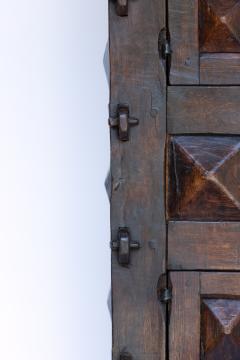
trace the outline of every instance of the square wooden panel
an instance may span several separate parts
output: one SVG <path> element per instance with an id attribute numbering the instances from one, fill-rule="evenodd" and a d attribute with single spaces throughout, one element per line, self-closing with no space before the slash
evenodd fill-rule
<path id="1" fill-rule="evenodd" d="M 202 358 L 208 360 L 220 359 L 225 358 L 235 360 L 239 359 L 240 349 L 240 299 L 203 298 L 201 305 L 201 327 L 202 331 L 201 338 Z"/>
<path id="2" fill-rule="evenodd" d="M 186 353 L 189 360 L 239 360 L 240 346 L 240 273 L 220 273 L 187 272 L 175 272 L 170 274 L 173 296 L 171 308 L 169 335 L 169 360 L 186 360 Z"/>
<path id="3" fill-rule="evenodd" d="M 199 20 L 200 52 L 211 53 L 240 53 L 240 0 L 200 0 L 199 16 Z"/>
<path id="4" fill-rule="evenodd" d="M 171 40 L 171 47 L 172 51 L 171 55 L 169 79 L 171 85 L 200 84 L 219 85 L 217 84 L 240 85 L 240 0 L 168 0 L 169 20 L 169 28 Z"/>
<path id="5" fill-rule="evenodd" d="M 169 138 L 168 157 L 168 169 L 167 206 L 168 212 L 167 216 L 169 220 L 190 220 L 213 221 L 240 220 L 240 188 L 239 184 L 240 174 L 240 136 L 215 136 L 211 135 L 201 136 L 192 136 L 173 136 Z"/>

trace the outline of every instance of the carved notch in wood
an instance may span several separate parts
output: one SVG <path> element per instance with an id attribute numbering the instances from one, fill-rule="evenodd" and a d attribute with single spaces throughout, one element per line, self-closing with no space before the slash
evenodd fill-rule
<path id="1" fill-rule="evenodd" d="M 128 16 L 128 0 L 116 0 L 116 10 L 118 15 L 121 16 Z"/>

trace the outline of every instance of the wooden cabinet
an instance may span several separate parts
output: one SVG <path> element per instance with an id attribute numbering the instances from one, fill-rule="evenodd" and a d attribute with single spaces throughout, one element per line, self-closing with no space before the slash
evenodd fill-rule
<path id="1" fill-rule="evenodd" d="M 111 132 L 111 228 L 112 266 L 113 335 L 113 360 L 240 360 L 240 0 L 117 0 L 109 2 L 111 85 L 109 113 Z"/>

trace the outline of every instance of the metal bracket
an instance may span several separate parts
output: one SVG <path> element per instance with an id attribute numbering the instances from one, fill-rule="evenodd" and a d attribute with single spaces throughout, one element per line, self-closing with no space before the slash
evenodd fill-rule
<path id="1" fill-rule="evenodd" d="M 172 289 L 166 288 L 164 290 L 163 288 L 160 292 L 160 301 L 164 303 L 167 303 L 172 300 Z"/>
<path id="2" fill-rule="evenodd" d="M 166 60 L 171 56 L 172 52 L 170 42 L 170 35 L 167 29 L 165 28 L 163 29 L 162 29 L 159 35 L 159 54 L 162 59 Z"/>
<path id="3" fill-rule="evenodd" d="M 159 301 L 166 304 L 172 300 L 172 286 L 171 282 L 166 273 L 163 274 L 162 273 L 158 281 L 157 288 L 157 294 Z"/>
<path id="4" fill-rule="evenodd" d="M 133 358 L 131 354 L 127 352 L 124 352 L 120 354 L 120 359 L 118 360 L 133 360 Z"/>
<path id="5" fill-rule="evenodd" d="M 128 141 L 129 139 L 129 132 L 130 126 L 135 126 L 139 124 L 139 120 L 135 118 L 130 118 L 129 115 L 129 109 L 128 105 L 123 105 L 119 104 L 117 108 L 117 117 L 113 118 L 109 117 L 109 126 L 112 127 L 117 127 L 118 129 L 119 139 L 122 141 Z"/>
<path id="6" fill-rule="evenodd" d="M 124 16 L 128 16 L 128 0 L 116 0 L 116 11 L 118 15 L 122 17 Z"/>
<path id="7" fill-rule="evenodd" d="M 112 241 L 111 244 L 111 249 L 114 251 L 118 251 L 118 261 L 120 265 L 129 265 L 130 261 L 130 250 L 136 250 L 140 248 L 140 243 L 131 241 L 131 238 L 129 230 L 127 227 L 123 227 L 125 228 L 119 228 L 118 233 L 118 237 L 116 241 Z"/>

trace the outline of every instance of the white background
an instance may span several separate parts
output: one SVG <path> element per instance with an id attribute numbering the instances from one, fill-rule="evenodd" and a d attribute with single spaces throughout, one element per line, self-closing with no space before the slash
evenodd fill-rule
<path id="1" fill-rule="evenodd" d="M 108 88 L 102 64 L 102 58 L 108 34 L 107 0 L 0 0 L 0 360 L 110 360 L 111 336 L 111 323 L 106 304 L 110 283 L 109 218 L 109 206 L 103 185 L 109 164 L 109 137 L 107 121 Z"/>

